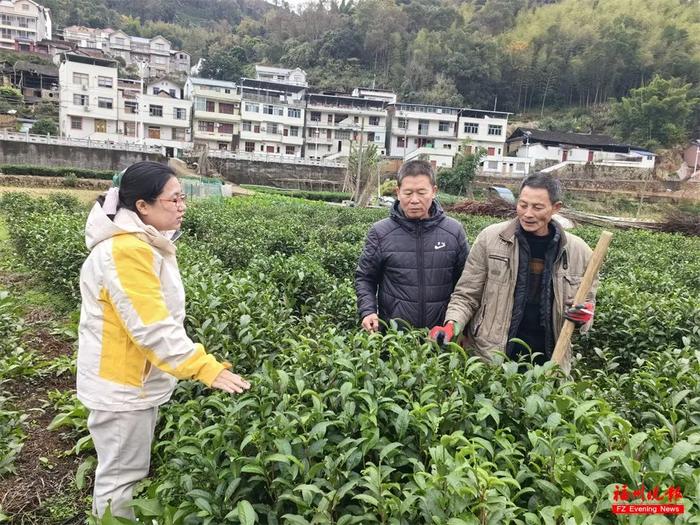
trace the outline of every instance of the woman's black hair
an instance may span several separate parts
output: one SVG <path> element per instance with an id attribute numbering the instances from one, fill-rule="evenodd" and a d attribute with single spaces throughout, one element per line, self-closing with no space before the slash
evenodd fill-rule
<path id="1" fill-rule="evenodd" d="M 119 196 L 120 206 L 136 212 L 136 201 L 143 200 L 149 203 L 154 203 L 170 179 L 176 176 L 174 172 L 168 165 L 152 161 L 143 161 L 130 165 L 122 175 L 119 190 Z"/>

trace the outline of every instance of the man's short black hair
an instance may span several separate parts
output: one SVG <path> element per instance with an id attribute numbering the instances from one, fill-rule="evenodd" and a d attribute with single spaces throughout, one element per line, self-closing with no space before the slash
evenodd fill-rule
<path id="1" fill-rule="evenodd" d="M 424 175 L 430 177 L 431 185 L 436 186 L 436 181 L 435 172 L 430 162 L 422 160 L 412 160 L 402 164 L 397 175 L 397 183 L 399 187 L 406 176 L 420 176 Z"/>
<path id="2" fill-rule="evenodd" d="M 520 188 L 520 192 L 526 186 L 531 188 L 540 189 L 546 189 L 552 205 L 563 201 L 563 189 L 559 179 L 548 174 L 537 172 L 526 177 L 522 182 Z"/>

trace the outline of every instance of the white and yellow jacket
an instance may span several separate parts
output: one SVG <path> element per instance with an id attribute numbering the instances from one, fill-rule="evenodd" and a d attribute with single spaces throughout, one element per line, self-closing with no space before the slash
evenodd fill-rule
<path id="1" fill-rule="evenodd" d="M 218 374 L 229 365 L 217 362 L 213 356 L 207 354 L 201 344 L 196 344 L 187 336 L 183 324 L 185 316 L 185 295 L 176 260 L 174 244 L 154 228 L 143 223 L 136 213 L 122 208 L 111 221 L 99 204 L 95 204 L 88 218 L 86 226 L 86 243 L 90 253 L 81 269 L 80 284 L 82 298 L 77 367 L 77 395 L 81 402 L 90 409 L 113 411 L 141 410 L 159 405 L 169 400 L 178 379 L 197 379 L 210 386 Z"/>

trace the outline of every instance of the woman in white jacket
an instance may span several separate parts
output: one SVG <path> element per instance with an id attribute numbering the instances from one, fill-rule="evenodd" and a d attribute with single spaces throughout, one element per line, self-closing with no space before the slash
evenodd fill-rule
<path id="1" fill-rule="evenodd" d="M 82 299 L 80 320 L 77 377 L 77 396 L 89 410 L 88 425 L 98 457 L 93 496 L 93 511 L 100 517 L 111 502 L 111 514 L 134 519 L 130 504 L 134 485 L 148 475 L 151 445 L 159 406 L 169 400 L 178 379 L 197 379 L 209 386 L 232 393 L 240 393 L 249 388 L 249 383 L 227 369 L 230 365 L 218 361 L 188 337 L 183 326 L 185 298 L 177 264 L 172 236 L 179 230 L 186 207 L 180 184 L 172 170 L 166 165 L 154 162 L 139 162 L 129 167 L 122 176 L 120 187 L 111 189 L 105 198 L 94 205 L 86 223 L 86 242 L 90 252 L 81 270 L 80 281 Z"/>

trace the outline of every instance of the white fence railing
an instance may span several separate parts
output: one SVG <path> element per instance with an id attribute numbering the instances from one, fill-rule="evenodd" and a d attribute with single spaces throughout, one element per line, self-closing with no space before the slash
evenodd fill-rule
<path id="1" fill-rule="evenodd" d="M 136 142 L 120 141 L 103 141 L 65 137 L 57 137 L 49 135 L 37 135 L 26 133 L 11 132 L 6 130 L 0 130 L 0 140 L 19 142 L 68 146 L 150 153 L 162 153 L 162 147 L 156 145 L 140 144 Z M 346 168 L 346 163 L 326 160 L 317 160 L 270 153 L 233 152 L 226 150 L 209 150 L 208 155 L 214 158 L 248 160 L 262 162 L 317 166 L 339 168 Z M 184 151 L 185 156 L 197 156 L 198 152 L 189 148 Z"/>
<path id="2" fill-rule="evenodd" d="M 346 168 L 347 166 L 345 163 L 325 160 L 317 160 L 271 153 L 234 152 L 226 150 L 209 150 L 208 157 L 227 159 L 249 160 L 254 161 L 276 163 L 319 166 L 323 167 Z M 197 155 L 197 150 L 188 153 Z"/>
<path id="3" fill-rule="evenodd" d="M 57 145 L 92 148 L 151 153 L 161 153 L 161 147 L 157 146 L 124 141 L 101 141 L 89 139 L 82 139 L 66 137 L 57 137 L 49 135 L 37 135 L 26 133 L 11 132 L 3 129 L 0 133 L 0 140 L 31 143 Z"/>

